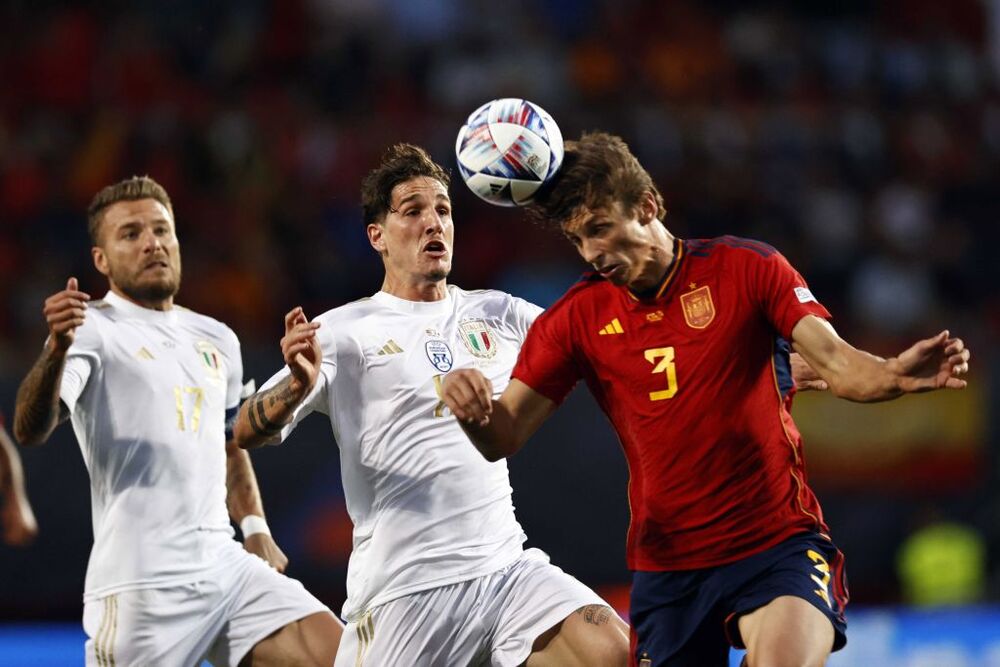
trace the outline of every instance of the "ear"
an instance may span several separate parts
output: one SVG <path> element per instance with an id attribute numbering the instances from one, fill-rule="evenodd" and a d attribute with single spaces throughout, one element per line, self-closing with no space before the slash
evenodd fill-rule
<path id="1" fill-rule="evenodd" d="M 639 222 L 643 225 L 648 224 L 657 219 L 658 207 L 656 200 L 651 191 L 647 190 L 641 196 L 637 206 L 638 210 L 638 216 Z"/>
<path id="2" fill-rule="evenodd" d="M 94 246 L 91 250 L 93 262 L 95 267 L 102 275 L 107 276 L 109 275 L 110 271 L 106 254 L 102 248 L 98 246 Z"/>
<path id="3" fill-rule="evenodd" d="M 377 223 L 370 223 L 366 229 L 370 244 L 375 250 L 381 254 L 386 253 L 386 246 L 384 236 L 384 229 L 382 225 Z"/>

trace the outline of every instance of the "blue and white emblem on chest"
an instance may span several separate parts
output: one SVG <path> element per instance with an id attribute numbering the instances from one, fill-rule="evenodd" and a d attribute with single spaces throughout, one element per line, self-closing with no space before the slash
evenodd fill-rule
<path id="1" fill-rule="evenodd" d="M 430 363 L 439 371 L 443 373 L 449 372 L 453 365 L 453 356 L 449 347 L 445 341 L 436 339 L 425 342 L 425 350 Z"/>

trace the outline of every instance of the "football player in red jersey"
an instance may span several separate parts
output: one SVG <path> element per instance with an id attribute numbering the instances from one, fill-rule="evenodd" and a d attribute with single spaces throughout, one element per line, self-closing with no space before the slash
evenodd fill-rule
<path id="1" fill-rule="evenodd" d="M 827 320 L 831 316 L 784 257 L 765 243 L 730 236 L 703 240 L 681 240 L 665 228 L 663 200 L 649 176 L 619 137 L 595 132 L 567 145 L 562 170 L 532 205 L 533 216 L 560 229 L 594 269 L 533 323 L 504 395 L 494 401 L 489 381 L 475 369 L 455 370 L 444 379 L 443 397 L 477 448 L 491 461 L 515 453 L 582 378 L 616 429 L 629 463 L 632 518 L 627 541 L 628 566 L 634 571 L 631 603 L 632 662 L 639 667 L 727 665 L 729 645 L 747 648 L 747 665 L 820 665 L 846 642 L 843 609 L 847 599 L 842 557 L 830 538 L 818 502 L 806 482 L 801 438 L 789 412 L 794 391 L 788 354 L 794 348 L 839 397 L 862 402 L 888 400 L 909 392 L 964 388 L 970 352 L 946 331 L 920 341 L 894 358 L 883 359 L 857 349 L 839 337 Z"/>

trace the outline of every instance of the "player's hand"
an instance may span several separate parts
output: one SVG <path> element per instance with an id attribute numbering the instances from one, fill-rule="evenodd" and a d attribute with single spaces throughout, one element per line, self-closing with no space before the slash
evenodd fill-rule
<path id="1" fill-rule="evenodd" d="M 85 317 L 85 312 L 90 296 L 78 289 L 78 283 L 76 277 L 70 277 L 67 281 L 66 288 L 50 296 L 45 300 L 43 309 L 49 332 L 49 346 L 52 352 L 65 353 L 73 343 L 76 328 L 83 324 Z"/>
<path id="2" fill-rule="evenodd" d="M 265 533 L 255 533 L 244 539 L 244 546 L 245 550 L 259 557 L 265 561 L 278 572 L 284 572 L 288 563 L 288 559 L 281 549 L 277 545 L 272 536 Z"/>
<path id="3" fill-rule="evenodd" d="M 7 498 L 3 500 L 3 504 L 0 508 L 0 528 L 2 528 L 2 538 L 5 543 L 12 546 L 24 546 L 33 542 L 38 532 L 38 525 L 27 498 L 23 497 L 16 493 L 11 493 Z"/>
<path id="4" fill-rule="evenodd" d="M 795 384 L 798 391 L 825 391 L 829 389 L 828 383 L 822 379 L 810 365 L 805 360 L 800 354 L 794 352 L 790 354 L 790 363 L 792 376 Z"/>
<path id="5" fill-rule="evenodd" d="M 493 407 L 492 403 L 493 389 L 491 381 L 477 369 L 460 369 L 447 374 L 444 378 L 441 389 L 441 398 L 444 403 L 461 422 L 471 425 L 486 426 L 489 422 Z"/>
<path id="6" fill-rule="evenodd" d="M 285 334 L 280 341 L 284 361 L 291 371 L 292 377 L 291 389 L 301 397 L 311 391 L 317 380 L 322 359 L 322 353 L 316 332 L 320 327 L 319 322 L 309 322 L 301 307 L 296 307 L 285 315 Z"/>
<path id="7" fill-rule="evenodd" d="M 961 377 L 969 371 L 970 350 L 966 349 L 961 339 L 950 337 L 950 333 L 946 330 L 933 337 L 919 341 L 895 358 L 899 375 L 899 388 L 906 393 L 928 391 L 938 389 L 964 389 L 968 383 Z"/>

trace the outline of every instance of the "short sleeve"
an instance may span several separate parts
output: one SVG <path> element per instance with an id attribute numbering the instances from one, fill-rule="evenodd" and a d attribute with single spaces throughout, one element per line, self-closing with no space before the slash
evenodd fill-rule
<path id="1" fill-rule="evenodd" d="M 228 363 L 226 402 L 225 406 L 228 411 L 239 406 L 242 396 L 243 384 L 243 367 L 240 343 L 235 333 L 227 329 L 226 344 L 226 355 Z"/>
<path id="2" fill-rule="evenodd" d="M 511 376 L 558 404 L 562 403 L 581 377 L 579 366 L 576 361 L 573 349 L 573 337 L 567 308 L 562 308 L 544 313 L 536 319 L 528 332 Z"/>
<path id="3" fill-rule="evenodd" d="M 293 418 L 281 431 L 279 435 L 270 444 L 278 444 L 284 441 L 302 419 L 315 411 L 325 414 L 329 414 L 329 392 L 336 377 L 337 368 L 336 363 L 336 344 L 332 335 L 325 335 L 321 329 L 320 339 L 323 355 L 320 370 L 315 386 L 293 413 Z M 286 366 L 265 382 L 258 393 L 268 390 L 292 375 L 290 369 Z"/>
<path id="4" fill-rule="evenodd" d="M 752 258 L 749 267 L 748 283 L 753 291 L 752 296 L 760 306 L 774 329 L 786 340 L 791 340 L 791 331 L 802 318 L 808 315 L 815 315 L 824 319 L 830 319 L 831 315 L 824 306 L 820 304 L 812 293 L 803 277 L 795 270 L 784 256 L 775 251 L 764 258 L 753 252 L 748 256 Z"/>
<path id="5" fill-rule="evenodd" d="M 92 313 L 75 332 L 74 341 L 68 350 L 60 384 L 60 399 L 72 415 L 78 401 L 84 392 L 91 376 L 99 369 L 101 362 L 102 339 L 100 333 L 100 328 Z"/>
<path id="6" fill-rule="evenodd" d="M 520 298 L 512 296 L 507 315 L 508 322 L 519 335 L 521 342 L 525 340 L 529 329 L 534 322 L 543 311 L 541 307 Z"/>

